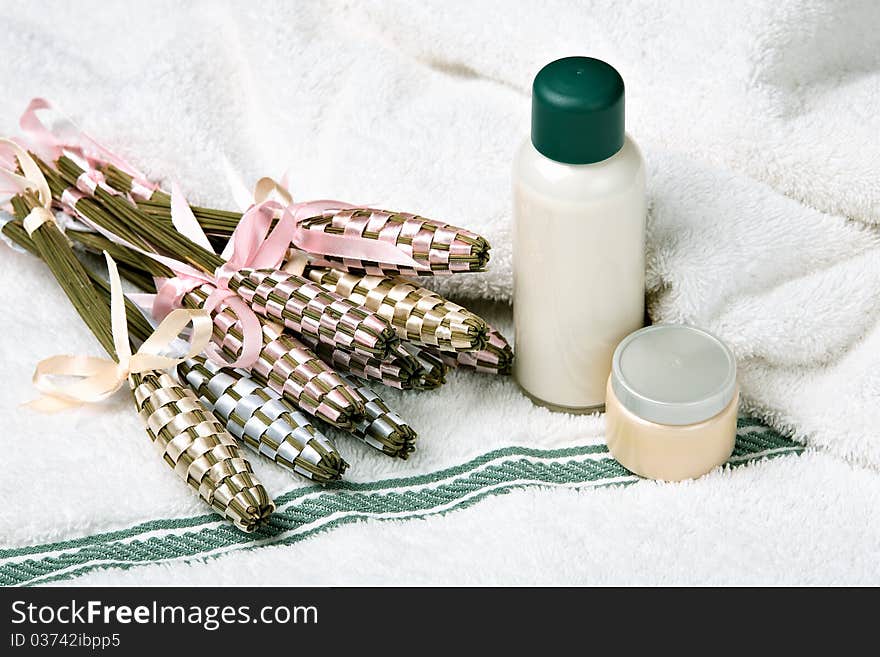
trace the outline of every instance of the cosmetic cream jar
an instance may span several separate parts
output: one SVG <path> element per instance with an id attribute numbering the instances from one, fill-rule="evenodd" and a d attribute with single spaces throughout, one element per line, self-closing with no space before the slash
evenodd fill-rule
<path id="1" fill-rule="evenodd" d="M 698 477 L 726 462 L 732 452 L 736 437 L 738 394 L 735 359 L 732 352 L 720 339 L 698 328 L 681 325 L 654 325 L 639 330 L 626 337 L 615 349 L 606 392 L 607 445 L 612 455 L 630 471 L 648 478 L 675 481 Z"/>

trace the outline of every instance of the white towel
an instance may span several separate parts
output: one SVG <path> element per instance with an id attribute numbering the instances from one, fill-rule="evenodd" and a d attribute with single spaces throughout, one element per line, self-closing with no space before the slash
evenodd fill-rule
<path id="1" fill-rule="evenodd" d="M 15 132 L 17 117 L 33 95 L 49 97 L 98 139 L 163 181 L 178 180 L 192 201 L 234 207 L 220 161 L 225 154 L 247 180 L 289 169 L 296 199 L 335 198 L 421 213 L 474 229 L 494 244 L 489 273 L 438 281 L 439 288 L 458 298 L 511 299 L 510 166 L 517 145 L 529 135 L 529 83 L 542 65 L 557 57 L 581 53 L 601 57 L 619 68 L 627 84 L 627 129 L 644 149 L 650 173 L 649 300 L 654 321 L 687 321 L 712 329 L 737 351 L 745 407 L 800 439 L 861 463 L 879 466 L 880 331 L 877 326 L 880 135 L 880 5 L 873 2 L 782 0 L 772 3 L 670 2 L 410 2 L 392 1 L 339 3 L 58 3 L 34 5 L 9 3 L 0 69 L 2 133 Z M 199 513 L 199 504 L 170 472 L 145 466 L 153 455 L 126 399 L 72 418 L 24 416 L 17 404 L 30 396 L 27 381 L 35 360 L 59 352 L 100 353 L 43 268 L 0 247 L 4 327 L 17 339 L 0 342 L 6 382 L 0 392 L 9 477 L 1 478 L 3 543 L 16 545 L 90 533 L 150 518 Z M 601 441 L 602 419 L 554 417 L 527 405 L 511 383 L 461 376 L 441 398 L 407 398 L 402 408 L 421 424 L 421 452 L 406 466 L 354 449 L 365 479 L 440 467 L 503 444 L 556 445 Z M 480 419 L 480 436 L 449 437 L 460 425 L 432 421 L 432 408 L 441 399 L 462 405 L 458 422 Z M 150 496 L 124 494 L 132 476 Z M 772 495 L 780 480 L 759 478 L 760 490 Z M 665 530 L 670 541 L 689 525 L 682 519 Z M 259 473 L 276 485 L 283 475 L 263 466 Z M 504 522 L 526 521 L 510 507 Z M 105 495 L 97 494 L 96 480 L 106 479 Z M 483 417 L 481 403 L 496 414 Z"/>
<path id="2" fill-rule="evenodd" d="M 461 182 L 453 198 L 468 197 L 467 181 L 473 181 L 477 198 L 472 223 L 479 225 L 491 193 L 486 232 L 496 245 L 493 273 L 479 291 L 507 299 L 510 287 L 508 164 L 517 139 L 526 135 L 529 83 L 542 64 L 558 56 L 584 53 L 607 59 L 620 69 L 627 86 L 627 126 L 648 157 L 651 204 L 648 279 L 652 320 L 686 322 L 712 329 L 736 349 L 745 408 L 804 440 L 861 462 L 880 465 L 880 442 L 872 433 L 880 421 L 879 285 L 880 239 L 874 226 L 880 221 L 880 113 L 875 111 L 880 92 L 880 8 L 877 3 L 790 0 L 776 3 L 550 3 L 538 9 L 483 2 L 442 10 L 434 3 L 383 3 L 358 14 L 370 26 L 396 25 L 385 33 L 396 46 L 436 71 L 459 79 L 448 140 L 462 139 L 452 175 Z M 508 96 L 511 107 L 500 113 L 496 95 Z M 466 282 L 455 280 L 448 287 L 467 294 Z"/>

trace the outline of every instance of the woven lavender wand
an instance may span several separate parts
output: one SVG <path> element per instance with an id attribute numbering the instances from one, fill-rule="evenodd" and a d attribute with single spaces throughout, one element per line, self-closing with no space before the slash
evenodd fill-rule
<path id="1" fill-rule="evenodd" d="M 178 372 L 199 397 L 203 404 L 225 423 L 227 430 L 250 448 L 285 468 L 320 484 L 326 484 L 340 479 L 348 465 L 342 458 L 333 442 L 318 431 L 308 418 L 289 404 L 275 391 L 260 385 L 242 370 L 224 369 L 203 358 L 186 360 L 178 366 Z"/>
<path id="2" fill-rule="evenodd" d="M 419 269 L 409 268 L 383 263 L 326 256 L 315 260 L 314 264 L 319 267 L 336 268 L 355 273 L 382 275 L 422 276 L 484 271 L 489 259 L 490 244 L 482 237 L 465 229 L 412 214 L 372 209 L 344 209 L 328 211 L 306 220 L 302 224 L 304 228 L 339 235 L 358 235 L 364 238 L 392 243 L 418 263 Z"/>
<path id="3" fill-rule="evenodd" d="M 335 268 L 362 274 L 420 276 L 485 271 L 489 258 L 490 245 L 485 238 L 466 229 L 413 214 L 366 208 L 348 208 L 325 211 L 307 219 L 302 224 L 304 228 L 333 235 L 354 236 L 393 244 L 419 264 L 418 269 L 373 261 L 324 256 L 315 260 L 316 266 Z M 207 234 L 228 237 L 234 231 L 241 217 L 241 213 L 194 206 L 193 212 Z M 144 213 L 170 223 L 171 195 L 156 189 L 149 199 L 140 200 L 137 205 Z M 110 183 L 117 189 L 127 192 L 132 190 L 132 177 L 111 165 L 103 168 Z"/>
<path id="4" fill-rule="evenodd" d="M 482 373 L 502 375 L 509 375 L 512 370 L 514 353 L 508 342 L 497 330 L 490 328 L 487 346 L 482 350 L 475 352 L 450 353 L 437 351 L 433 352 L 435 356 L 441 358 L 448 367 L 470 369 Z"/>
<path id="5" fill-rule="evenodd" d="M 354 426 L 351 433 L 370 446 L 380 450 L 387 455 L 400 458 L 406 460 L 415 448 L 416 433 L 399 415 L 392 411 L 382 399 L 369 387 L 359 382 L 353 377 L 342 375 L 343 379 L 357 392 L 364 404 L 365 414 L 361 421 Z"/>
<path id="6" fill-rule="evenodd" d="M 486 345 L 487 324 L 484 320 L 461 306 L 445 299 L 437 293 L 402 278 L 348 273 L 333 269 L 310 267 L 306 273 L 311 279 L 337 294 L 378 314 L 391 324 L 400 339 L 445 351 L 478 351 Z"/>

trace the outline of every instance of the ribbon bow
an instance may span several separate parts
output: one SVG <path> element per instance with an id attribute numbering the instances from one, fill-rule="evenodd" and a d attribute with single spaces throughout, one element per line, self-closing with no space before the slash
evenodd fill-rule
<path id="1" fill-rule="evenodd" d="M 325 256 L 333 256 L 345 259 L 364 260 L 397 265 L 417 270 L 424 269 L 423 265 L 399 249 L 395 244 L 382 241 L 364 238 L 358 234 L 347 234 L 337 235 L 318 230 L 311 230 L 302 226 L 302 221 L 332 210 L 355 209 L 360 206 L 334 200 L 317 200 L 294 203 L 290 192 L 286 185 L 286 174 L 280 183 L 269 177 L 263 177 L 256 183 L 254 193 L 254 207 L 271 202 L 279 204 L 293 216 L 294 226 L 290 236 L 290 244 L 306 254 Z M 231 171 L 226 170 L 234 191 L 242 186 L 233 180 Z"/>
<path id="2" fill-rule="evenodd" d="M 150 256 L 170 267 L 178 276 L 157 282 L 158 289 L 153 304 L 153 315 L 159 319 L 180 305 L 184 295 L 205 283 L 213 288 L 202 307 L 210 312 L 223 301 L 237 314 L 242 330 L 242 347 L 238 358 L 232 362 L 227 361 L 215 345 L 210 345 L 206 352 L 212 359 L 228 367 L 249 368 L 256 361 L 262 348 L 262 325 L 252 309 L 228 286 L 231 278 L 242 269 L 279 269 L 291 244 L 295 243 L 300 220 L 306 216 L 313 216 L 329 205 L 335 208 L 347 205 L 334 201 L 320 201 L 293 205 L 288 189 L 266 176 L 257 182 L 253 195 L 254 201 L 245 212 L 221 255 L 225 262 L 211 275 L 197 270 L 185 264 L 151 254 Z M 190 240 L 208 250 L 214 250 L 178 186 L 173 183 L 171 198 L 171 217 L 175 228 Z M 273 229 L 272 224 L 278 214 L 279 220 Z"/>
<path id="3" fill-rule="evenodd" d="M 9 162 L 4 162 L 7 166 L 0 167 L 0 178 L 9 186 L 2 189 L 3 193 L 21 193 L 29 190 L 34 192 L 40 204 L 31 210 L 27 217 L 23 220 L 23 225 L 30 236 L 39 226 L 48 221 L 55 222 L 55 217 L 51 211 L 52 197 L 47 181 L 33 158 L 18 144 L 8 139 L 0 139 L 0 149 L 4 154 L 11 153 L 13 160 Z M 16 172 L 14 168 L 15 159 L 21 168 L 23 175 Z"/>
<path id="4" fill-rule="evenodd" d="M 295 222 L 289 211 L 275 200 L 267 195 L 249 209 L 244 215 L 221 256 L 225 261 L 211 276 L 184 264 L 164 258 L 160 260 L 178 274 L 175 278 L 159 281 L 153 308 L 154 317 L 163 317 L 180 304 L 183 295 L 204 284 L 214 287 L 202 307 L 210 312 L 223 301 L 235 312 L 241 322 L 242 332 L 242 346 L 240 356 L 233 362 L 227 362 L 216 346 L 212 345 L 206 351 L 211 358 L 229 367 L 249 368 L 256 361 L 262 348 L 262 326 L 254 312 L 228 285 L 231 278 L 243 268 L 273 269 L 279 266 L 290 244 Z M 173 183 L 171 199 L 172 222 L 179 232 L 204 248 L 214 250 L 177 185 Z M 276 210 L 283 214 L 274 229 L 270 229 Z"/>
<path id="5" fill-rule="evenodd" d="M 107 399 L 121 387 L 130 374 L 167 369 L 199 354 L 211 340 L 212 322 L 208 313 L 203 310 L 178 309 L 169 314 L 133 355 L 130 347 L 124 298 L 117 268 L 112 258 L 105 252 L 107 262 L 111 292 L 110 310 L 113 340 L 118 360 L 86 356 L 59 355 L 40 361 L 36 367 L 33 377 L 33 384 L 43 395 L 25 405 L 42 412 L 54 412 Z M 182 359 L 161 355 L 169 350 L 183 329 L 191 323 L 193 327 L 188 353 Z M 55 377 L 75 377 L 80 380 L 64 383 L 55 383 Z"/>
<path id="6" fill-rule="evenodd" d="M 287 186 L 265 176 L 256 183 L 252 203 L 246 210 L 221 255 L 225 261 L 211 276 L 198 271 L 187 265 L 164 259 L 160 260 L 178 275 L 160 282 L 153 306 L 153 316 L 161 317 L 180 304 L 185 294 L 205 283 L 214 287 L 203 307 L 210 311 L 224 301 L 235 311 L 241 321 L 243 338 L 240 357 L 232 363 L 227 362 L 213 345 L 207 351 L 208 355 L 230 367 L 250 367 L 257 358 L 262 347 L 262 329 L 258 319 L 249 306 L 228 287 L 229 280 L 242 269 L 279 269 L 291 244 L 304 252 L 385 262 L 419 268 L 419 264 L 392 244 L 345 235 L 336 235 L 302 228 L 302 220 L 333 209 L 348 209 L 356 206 L 333 200 L 320 200 L 294 204 Z M 179 189 L 175 183 L 171 196 L 171 215 L 174 226 L 182 234 L 208 250 L 212 250 L 211 244 Z M 274 229 L 271 223 L 279 217 Z"/>

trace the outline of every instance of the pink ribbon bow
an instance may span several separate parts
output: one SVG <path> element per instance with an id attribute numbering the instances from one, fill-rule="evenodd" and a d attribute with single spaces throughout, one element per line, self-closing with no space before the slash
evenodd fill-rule
<path id="1" fill-rule="evenodd" d="M 321 256 L 332 256 L 348 259 L 373 261 L 402 266 L 418 270 L 426 267 L 402 251 L 393 243 L 364 238 L 359 234 L 347 234 L 337 235 L 303 227 L 302 221 L 332 210 L 353 209 L 362 207 L 335 200 L 317 200 L 295 203 L 287 186 L 285 173 L 280 183 L 269 177 L 261 178 L 256 184 L 253 196 L 254 204 L 246 211 L 242 222 L 249 212 L 258 211 L 261 207 L 275 210 L 284 209 L 292 213 L 294 225 L 290 238 L 290 244 L 306 253 Z M 232 246 L 235 236 L 227 246 L 227 250 Z M 236 180 L 235 188 L 242 187 Z"/>
<path id="2" fill-rule="evenodd" d="M 153 306 L 153 315 L 160 319 L 180 305 L 184 295 L 203 284 L 214 286 L 203 307 L 210 312 L 224 301 L 235 311 L 242 323 L 242 352 L 236 361 L 226 364 L 231 367 L 249 367 L 257 358 L 262 347 L 261 325 L 253 312 L 228 286 L 230 279 L 242 269 L 279 269 L 291 244 L 307 252 L 351 258 L 358 258 L 419 267 L 418 263 L 389 243 L 302 229 L 301 221 L 329 210 L 355 207 L 343 202 L 328 200 L 292 203 L 289 191 L 270 177 L 259 179 L 254 192 L 254 202 L 243 215 L 222 254 L 225 261 L 211 277 L 181 263 L 164 261 L 178 276 L 160 282 Z M 179 232 L 208 250 L 213 248 L 179 189 L 175 183 L 172 187 L 171 202 L 172 222 Z M 215 349 L 206 351 L 214 360 L 223 359 Z M 280 214 L 277 225 L 271 230 L 273 219 Z"/>
<path id="3" fill-rule="evenodd" d="M 158 320 L 180 305 L 183 296 L 194 289 L 206 284 L 214 288 L 202 307 L 211 312 L 223 301 L 236 313 L 242 325 L 242 350 L 238 359 L 232 362 L 225 361 L 214 345 L 206 352 L 214 359 L 230 367 L 250 367 L 258 358 L 262 345 L 262 329 L 259 320 L 251 309 L 228 285 L 231 278 L 242 269 L 274 269 L 279 267 L 290 244 L 296 221 L 288 208 L 270 198 L 254 204 L 243 216 L 223 254 L 226 260 L 211 276 L 184 264 L 165 258 L 160 260 L 178 275 L 173 278 L 158 282 L 158 291 L 153 304 L 153 313 Z M 172 186 L 171 213 L 173 222 L 178 231 L 199 245 L 211 250 L 211 245 L 176 184 Z M 280 210 L 281 217 L 274 229 L 270 230 L 274 216 Z"/>

